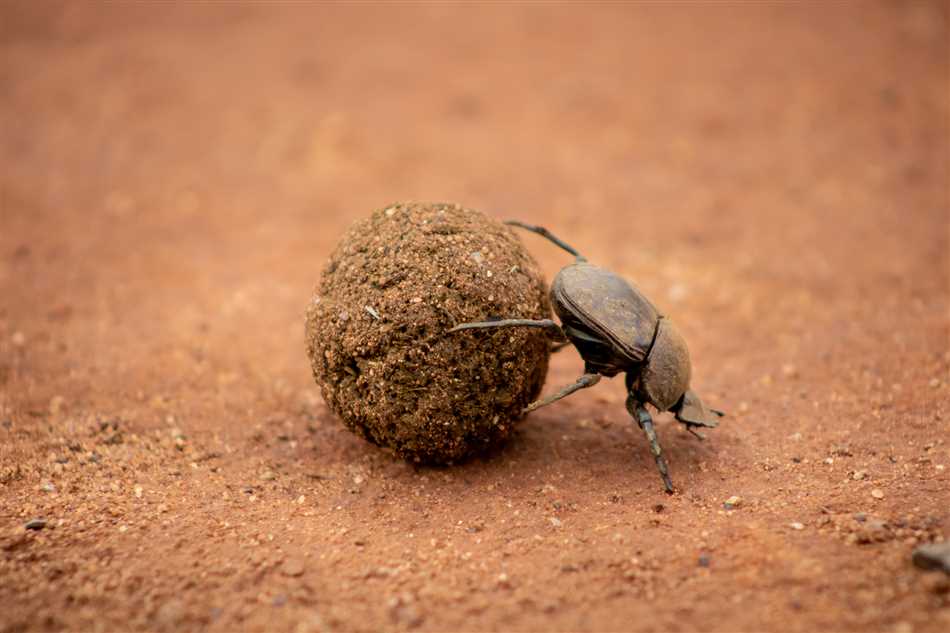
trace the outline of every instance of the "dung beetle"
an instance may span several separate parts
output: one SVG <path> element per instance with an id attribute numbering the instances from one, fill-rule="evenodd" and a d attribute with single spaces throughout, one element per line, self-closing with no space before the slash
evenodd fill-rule
<path id="1" fill-rule="evenodd" d="M 524 409 L 526 413 L 559 400 L 579 390 L 593 386 L 604 376 L 612 377 L 624 371 L 627 391 L 626 408 L 646 435 L 667 492 L 672 493 L 673 487 L 651 417 L 644 405 L 648 403 L 661 412 L 670 411 L 692 433 L 703 440 L 694 427 L 716 427 L 723 412 L 707 408 L 697 394 L 690 389 L 691 365 L 686 343 L 676 327 L 634 286 L 615 273 L 591 264 L 573 248 L 542 227 L 507 220 L 508 225 L 516 226 L 543 236 L 575 257 L 575 261 L 558 272 L 551 286 L 551 299 L 561 325 L 548 318 L 541 320 L 510 318 L 460 324 L 448 331 L 512 327 L 542 327 L 558 344 L 555 350 L 572 343 L 585 362 L 584 374 L 576 381 L 546 398 L 531 403 Z"/>

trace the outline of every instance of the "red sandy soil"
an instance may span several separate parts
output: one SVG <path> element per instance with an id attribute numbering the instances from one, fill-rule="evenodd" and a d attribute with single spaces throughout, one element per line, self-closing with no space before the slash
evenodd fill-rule
<path id="1" fill-rule="evenodd" d="M 0 631 L 71 630 L 483 631 L 950 631 L 947 581 L 910 564 L 914 544 L 950 538 L 950 200 L 950 35 L 946 3 L 403 6 L 188 5 L 3 2 L 0 6 Z M 692 347 L 695 389 L 730 416 L 701 444 L 664 415 L 657 423 L 679 493 L 665 495 L 642 436 L 623 408 L 623 381 L 613 380 L 531 415 L 503 450 L 451 468 L 416 468 L 353 436 L 329 415 L 311 378 L 303 342 L 303 312 L 327 255 L 345 227 L 374 208 L 403 199 L 455 200 L 488 213 L 546 224 L 598 263 L 630 277 L 678 323 Z M 552 362 L 547 389 L 572 381 L 582 369 L 577 355 L 565 350 Z M 566 257 L 539 237 L 523 237 L 551 278 Z M 34 517 L 48 521 L 41 531 L 24 529 Z"/>

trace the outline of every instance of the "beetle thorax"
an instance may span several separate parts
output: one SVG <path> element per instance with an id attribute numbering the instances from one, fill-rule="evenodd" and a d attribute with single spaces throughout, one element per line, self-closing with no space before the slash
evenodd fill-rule
<path id="1" fill-rule="evenodd" d="M 674 406 L 689 388 L 691 372 L 691 366 L 688 349 L 685 340 L 670 320 L 666 318 L 660 318 L 654 342 L 640 375 L 638 389 L 640 397 L 654 406 L 660 411 L 665 411 Z"/>

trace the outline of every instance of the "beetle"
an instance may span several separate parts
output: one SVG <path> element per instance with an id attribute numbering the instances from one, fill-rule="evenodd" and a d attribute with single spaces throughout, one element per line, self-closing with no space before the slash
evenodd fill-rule
<path id="1" fill-rule="evenodd" d="M 674 493 L 667 465 L 655 431 L 652 418 L 645 405 L 650 404 L 660 412 L 669 411 L 699 439 L 703 439 L 696 427 L 715 428 L 723 412 L 708 408 L 696 393 L 690 389 L 691 366 L 687 343 L 672 322 L 637 288 L 615 273 L 589 263 L 585 257 L 545 228 L 511 220 L 504 223 L 541 235 L 575 257 L 575 261 L 559 271 L 553 281 L 550 294 L 554 310 L 561 321 L 508 318 L 459 324 L 448 331 L 514 327 L 542 328 L 556 342 L 553 351 L 572 344 L 584 360 L 584 374 L 574 382 L 549 396 L 531 403 L 523 410 L 525 414 L 598 383 L 602 376 L 612 377 L 623 371 L 627 391 L 626 408 L 646 435 L 667 493 Z"/>

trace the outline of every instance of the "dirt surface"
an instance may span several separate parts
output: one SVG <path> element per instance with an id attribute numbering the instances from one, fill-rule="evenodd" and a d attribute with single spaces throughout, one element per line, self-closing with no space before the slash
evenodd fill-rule
<path id="1" fill-rule="evenodd" d="M 355 433 L 415 463 L 446 465 L 497 447 L 510 436 L 524 409 L 540 394 L 547 372 L 552 339 L 543 330 L 524 328 L 449 332 L 457 325 L 495 318 L 550 319 L 552 315 L 545 281 L 536 261 L 512 229 L 480 212 L 455 203 L 392 203 L 355 223 L 334 249 L 306 313 L 307 351 L 320 392 L 329 409 Z"/>
<path id="2" fill-rule="evenodd" d="M 947 4 L 922 2 L 760 5 L 302 7 L 109 5 L 3 2 L 0 19 L 0 630 L 467 630 L 946 631 L 950 623 L 946 584 L 910 564 L 914 544 L 950 537 L 950 265 L 948 261 L 950 74 Z M 454 200 L 493 215 L 546 224 L 597 263 L 629 276 L 679 325 L 692 351 L 694 389 L 729 417 L 701 444 L 664 415 L 657 428 L 680 494 L 664 495 L 643 439 L 623 407 L 623 382 L 615 379 L 532 414 L 503 449 L 465 464 L 441 469 L 416 468 L 351 434 L 331 416 L 312 381 L 304 349 L 303 311 L 331 249 L 350 222 L 393 200 Z M 574 380 L 582 368 L 576 354 L 553 358 L 546 389 Z M 549 280 L 567 260 L 541 238 L 526 237 Z"/>

